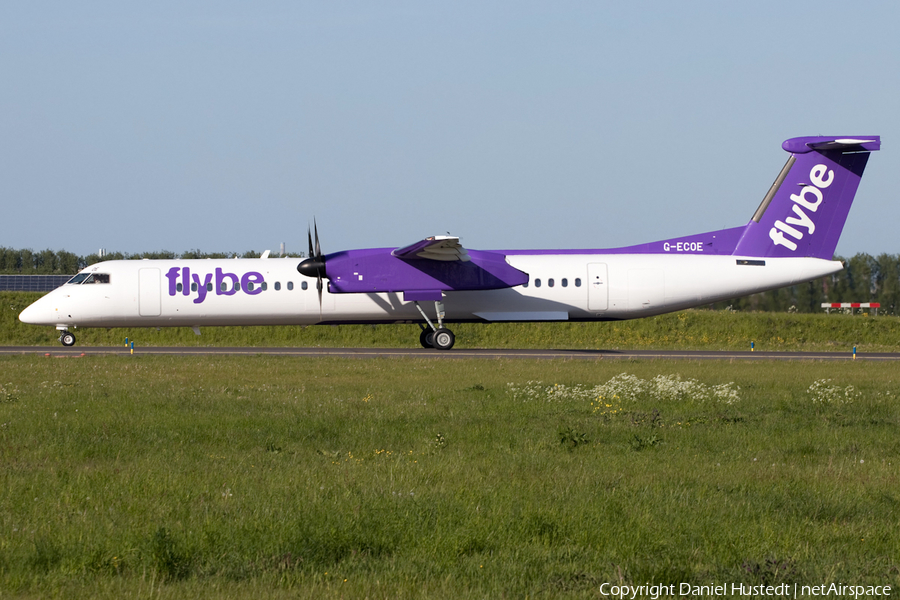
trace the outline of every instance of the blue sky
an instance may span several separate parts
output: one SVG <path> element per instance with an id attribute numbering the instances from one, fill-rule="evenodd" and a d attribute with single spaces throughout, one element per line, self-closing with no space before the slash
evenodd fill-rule
<path id="1" fill-rule="evenodd" d="M 882 135 L 884 149 L 872 156 L 837 253 L 900 253 L 900 213 L 895 184 L 900 144 L 900 8 L 894 3 L 825 2 L 492 2 L 254 2 L 7 2 L 0 6 L 0 246 L 92 253 L 101 247 L 125 252 L 198 249 L 210 251 L 306 250 L 306 229 L 315 216 L 325 252 L 358 247 L 406 245 L 429 235 L 453 233 L 469 248 L 598 248 L 622 246 L 747 223 L 787 157 L 779 145 L 789 137 L 812 135 Z"/>

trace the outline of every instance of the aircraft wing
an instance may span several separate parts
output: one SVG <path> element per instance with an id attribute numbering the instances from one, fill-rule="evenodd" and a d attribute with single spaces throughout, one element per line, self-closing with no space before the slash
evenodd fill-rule
<path id="1" fill-rule="evenodd" d="M 391 255 L 402 260 L 422 259 L 447 262 L 451 261 L 468 262 L 470 258 L 468 252 L 460 243 L 458 237 L 452 236 L 432 236 L 411 245 L 392 251 Z"/>
<path id="2" fill-rule="evenodd" d="M 337 293 L 403 292 L 415 295 L 426 292 L 429 299 L 443 291 L 466 291 L 508 288 L 528 283 L 529 275 L 510 265 L 503 254 L 491 251 L 468 250 L 461 245 L 458 236 L 432 236 L 410 245 L 392 250 L 384 248 L 342 252 L 326 257 L 330 291 Z"/>

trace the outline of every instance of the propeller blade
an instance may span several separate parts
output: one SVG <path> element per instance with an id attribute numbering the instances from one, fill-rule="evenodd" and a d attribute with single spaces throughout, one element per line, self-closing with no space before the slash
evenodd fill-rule
<path id="1" fill-rule="evenodd" d="M 308 237 L 309 253 L 306 259 L 299 263 L 296 270 L 303 275 L 310 278 L 315 277 L 319 307 L 320 319 L 322 315 L 323 301 L 323 292 L 324 286 L 323 279 L 327 277 L 327 268 L 325 258 L 321 250 L 320 242 L 315 218 L 312 230 L 308 226 Z M 315 239 L 315 244 L 313 241 L 313 236 Z"/>
<path id="2" fill-rule="evenodd" d="M 317 290 L 319 307 L 320 315 L 320 320 L 322 315 L 322 306 L 323 282 L 320 274 L 317 278 Z"/>
<path id="3" fill-rule="evenodd" d="M 314 217 L 315 244 L 315 255 L 317 258 L 321 256 L 321 252 L 316 222 Z"/>

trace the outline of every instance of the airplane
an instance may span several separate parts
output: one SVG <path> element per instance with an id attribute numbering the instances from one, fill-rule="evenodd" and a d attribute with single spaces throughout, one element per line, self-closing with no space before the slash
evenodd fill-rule
<path id="1" fill-rule="evenodd" d="M 591 250 L 477 250 L 465 248 L 454 235 L 432 236 L 405 247 L 361 249 L 322 254 L 316 225 L 308 235 L 308 258 L 268 258 L 268 251 L 256 259 L 124 260 L 95 263 L 26 308 L 18 317 L 25 323 L 55 327 L 64 346 L 75 345 L 74 329 L 90 327 L 190 327 L 199 335 L 201 326 L 419 323 L 422 347 L 449 351 L 456 339 L 448 324 L 466 322 L 607 321 L 648 317 L 805 282 L 840 271 L 844 266 L 832 257 L 871 151 L 880 150 L 880 136 L 820 136 L 791 138 L 781 145 L 790 157 L 747 225 L 620 248 Z"/>

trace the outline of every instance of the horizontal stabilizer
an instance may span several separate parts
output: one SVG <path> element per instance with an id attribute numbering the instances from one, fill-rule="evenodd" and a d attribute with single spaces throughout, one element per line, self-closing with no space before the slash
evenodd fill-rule
<path id="1" fill-rule="evenodd" d="M 875 151 L 880 150 L 880 136 L 865 136 L 843 137 L 834 136 L 828 137 L 803 137 L 793 138 L 785 141 L 782 146 L 785 151 L 795 154 L 803 154 L 814 151 L 838 150 L 843 152 L 864 151 Z"/>

